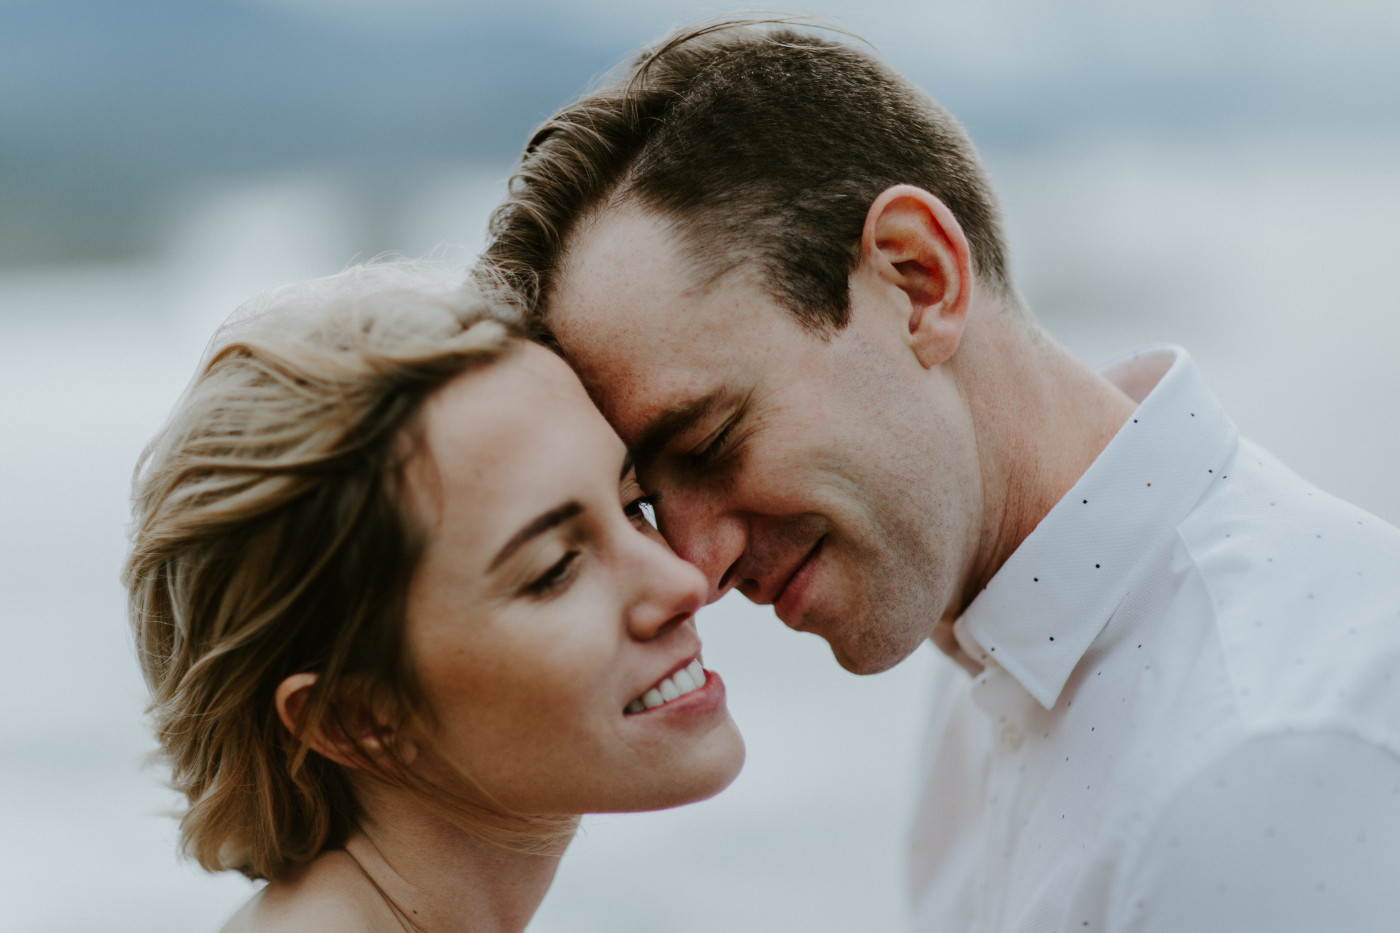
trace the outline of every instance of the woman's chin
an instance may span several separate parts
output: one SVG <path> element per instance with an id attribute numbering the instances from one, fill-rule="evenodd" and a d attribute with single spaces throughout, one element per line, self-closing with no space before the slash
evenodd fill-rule
<path id="1" fill-rule="evenodd" d="M 650 787 L 638 788 L 630 801 L 619 801 L 619 805 L 607 809 L 613 811 L 649 811 L 667 809 L 701 801 L 717 795 L 733 782 L 742 768 L 745 758 L 745 746 L 741 735 L 731 719 L 727 721 L 706 737 L 703 752 L 686 757 L 667 768 L 664 779 L 650 783 Z"/>
<path id="2" fill-rule="evenodd" d="M 731 734 L 722 755 L 717 756 L 708 769 L 703 769 L 693 774 L 696 779 L 691 794 L 671 805 L 676 806 L 707 799 L 716 795 L 725 789 L 736 779 L 742 768 L 746 752 L 743 740 L 736 727 L 731 722 L 728 729 Z"/>

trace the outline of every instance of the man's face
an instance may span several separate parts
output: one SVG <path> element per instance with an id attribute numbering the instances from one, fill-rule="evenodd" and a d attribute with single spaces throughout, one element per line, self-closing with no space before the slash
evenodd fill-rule
<path id="1" fill-rule="evenodd" d="M 858 274 L 852 278 L 852 322 L 829 337 L 813 333 L 765 295 L 748 270 L 739 270 L 702 289 L 692 282 L 683 253 L 663 220 L 623 206 L 577 231 L 551 296 L 549 323 L 598 405 L 637 459 L 638 479 L 655 495 L 660 528 L 677 552 L 707 574 L 714 598 L 732 586 L 757 603 L 772 604 L 787 626 L 824 636 L 841 665 L 858 674 L 885 670 L 912 652 L 945 613 L 960 609 L 980 526 L 982 489 L 970 419 L 951 366 L 923 367 L 909 347 L 908 313 L 898 289 Z"/>

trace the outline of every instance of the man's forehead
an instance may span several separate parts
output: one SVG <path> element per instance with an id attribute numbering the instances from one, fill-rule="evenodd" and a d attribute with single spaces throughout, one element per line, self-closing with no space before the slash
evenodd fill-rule
<path id="1" fill-rule="evenodd" d="M 710 390 L 713 374 L 722 369 L 728 336 L 715 334 L 710 291 L 696 287 L 681 267 L 678 248 L 668 226 L 654 215 L 619 207 L 579 230 L 565 255 L 548 301 L 547 320 L 556 340 L 606 414 L 626 424 L 640 408 L 652 415 L 663 409 L 680 409 Z"/>
<path id="2" fill-rule="evenodd" d="M 670 438 L 693 425 L 711 412 L 727 395 L 724 367 L 695 367 L 671 354 L 650 352 L 645 345 L 636 353 L 620 345 L 592 341 L 578 347 L 578 356 L 565 344 L 565 356 L 574 367 L 590 396 L 630 449 L 636 451 L 640 444 L 654 454 L 655 437 Z"/>
<path id="3" fill-rule="evenodd" d="M 657 214 L 629 203 L 599 210 L 588 216 L 571 232 L 559 258 L 549 301 L 548 313 L 550 317 L 579 300 L 599 293 L 613 296 L 640 293 L 660 297 L 682 294 L 692 286 L 685 250 L 675 223 Z"/>
<path id="4" fill-rule="evenodd" d="M 717 278 L 704 276 L 686 258 L 687 244 L 669 220 L 633 206 L 621 205 L 590 219 L 573 234 L 551 289 L 546 315 L 552 332 L 594 400 L 630 449 L 647 453 L 721 407 L 751 393 L 776 355 L 793 350 L 792 340 L 808 338 L 791 314 L 778 306 L 764 291 L 752 268 L 742 265 Z"/>

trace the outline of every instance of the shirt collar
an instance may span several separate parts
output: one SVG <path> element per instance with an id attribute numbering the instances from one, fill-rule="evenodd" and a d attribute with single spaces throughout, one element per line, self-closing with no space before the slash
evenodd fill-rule
<path id="1" fill-rule="evenodd" d="M 1002 667 L 1046 709 L 1053 708 L 1068 678 L 1159 545 L 1199 501 L 1239 442 L 1237 430 L 1207 387 L 1185 350 L 1164 346 L 1130 355 L 1105 367 L 1102 374 L 1141 403 L 1072 489 L 1053 507 L 972 602 L 953 628 L 962 648 L 985 665 Z M 1166 368 L 1153 387 L 1152 376 Z"/>

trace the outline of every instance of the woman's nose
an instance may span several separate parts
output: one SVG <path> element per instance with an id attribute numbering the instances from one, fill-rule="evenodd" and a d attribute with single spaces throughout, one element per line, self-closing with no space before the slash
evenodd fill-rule
<path id="1" fill-rule="evenodd" d="M 634 545 L 638 555 L 624 571 L 632 575 L 633 596 L 628 614 L 628 628 L 634 638 L 649 640 L 658 636 L 670 627 L 692 617 L 705 603 L 709 588 L 704 574 L 695 566 L 677 556 L 659 536 L 640 535 Z"/>

